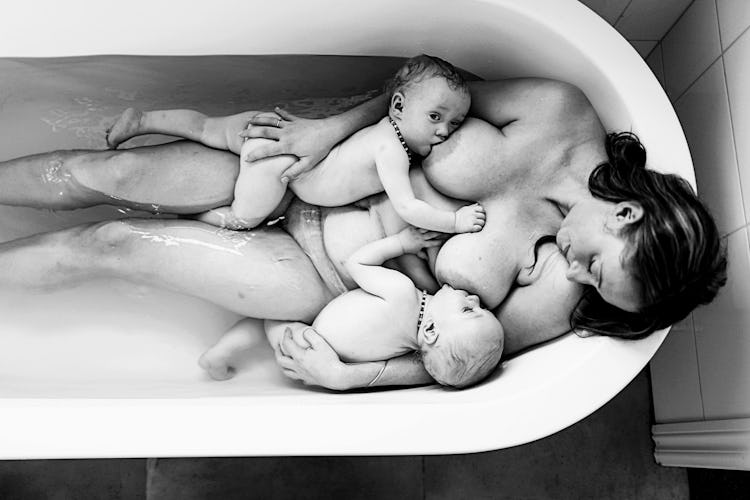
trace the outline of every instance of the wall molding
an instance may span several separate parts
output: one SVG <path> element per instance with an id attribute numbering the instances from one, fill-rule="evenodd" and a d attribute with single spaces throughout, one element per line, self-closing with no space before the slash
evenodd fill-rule
<path id="1" fill-rule="evenodd" d="M 656 445 L 654 455 L 657 463 L 666 466 L 750 470 L 750 417 L 735 419 L 698 421 L 660 424 L 652 426 L 652 437 Z"/>

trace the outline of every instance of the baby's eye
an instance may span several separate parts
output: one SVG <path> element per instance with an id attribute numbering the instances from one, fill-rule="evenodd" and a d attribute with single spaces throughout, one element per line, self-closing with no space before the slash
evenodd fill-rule
<path id="1" fill-rule="evenodd" d="M 441 119 L 441 115 L 439 113 L 433 112 L 429 114 L 430 119 L 434 121 L 438 121 Z"/>
<path id="2" fill-rule="evenodd" d="M 469 312 L 473 311 L 473 308 L 471 307 L 465 306 L 462 311 L 463 312 Z"/>

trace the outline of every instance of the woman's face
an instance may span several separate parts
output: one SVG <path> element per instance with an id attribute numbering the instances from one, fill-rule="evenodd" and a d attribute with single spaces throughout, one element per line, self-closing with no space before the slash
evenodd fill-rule
<path id="1" fill-rule="evenodd" d="M 585 285 L 593 286 L 605 301 L 625 311 L 636 312 L 642 307 L 640 284 L 633 274 L 626 268 L 627 242 L 620 234 L 621 228 L 641 218 L 643 212 L 639 204 L 630 202 L 612 203 L 592 198 L 575 204 L 562 222 L 556 238 L 557 244 L 569 264 L 566 274 L 567 279 Z"/>

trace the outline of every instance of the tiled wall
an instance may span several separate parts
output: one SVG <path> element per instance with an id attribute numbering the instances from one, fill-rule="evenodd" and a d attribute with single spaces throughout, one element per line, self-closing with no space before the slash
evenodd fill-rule
<path id="1" fill-rule="evenodd" d="M 675 107 L 685 132 L 693 158 L 699 194 L 715 216 L 729 252 L 729 283 L 712 304 L 698 309 L 684 321 L 675 326 L 651 364 L 656 423 L 750 417 L 750 52 L 750 0 L 581 0 L 616 28 L 646 60 L 662 84 Z"/>
<path id="2" fill-rule="evenodd" d="M 700 308 L 673 329 L 651 365 L 656 421 L 661 422 L 704 420 L 750 417 L 750 53 L 750 0 L 694 0 L 646 59 L 660 79 L 675 107 L 687 137 L 695 167 L 699 195 L 707 204 L 716 218 L 727 245 L 729 256 L 729 283 L 712 304 Z"/>

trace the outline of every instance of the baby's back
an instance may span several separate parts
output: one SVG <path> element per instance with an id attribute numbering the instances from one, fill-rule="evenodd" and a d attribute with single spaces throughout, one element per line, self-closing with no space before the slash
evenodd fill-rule
<path id="1" fill-rule="evenodd" d="M 375 158 L 378 150 L 386 141 L 393 140 L 393 131 L 383 127 L 383 121 L 361 130 L 333 148 L 321 163 L 292 182 L 290 186 L 297 196 L 304 201 L 316 205 L 334 207 L 351 203 L 384 190 L 375 167 Z"/>
<path id="2" fill-rule="evenodd" d="M 402 308 L 388 304 L 385 300 L 356 288 L 336 298 L 322 310 L 312 325 L 345 362 L 356 362 L 386 360 L 412 351 L 414 347 L 408 344 L 409 335 L 416 331 L 416 317 L 412 318 Z"/>

